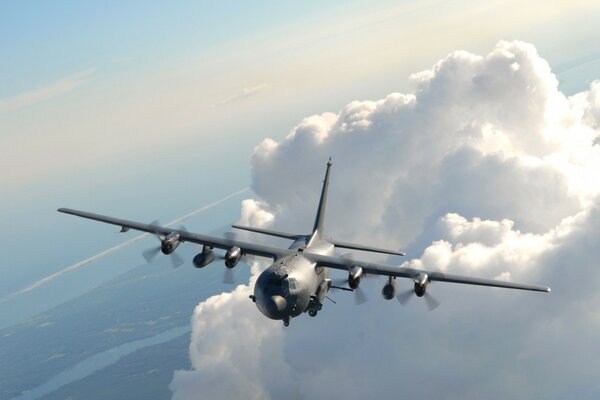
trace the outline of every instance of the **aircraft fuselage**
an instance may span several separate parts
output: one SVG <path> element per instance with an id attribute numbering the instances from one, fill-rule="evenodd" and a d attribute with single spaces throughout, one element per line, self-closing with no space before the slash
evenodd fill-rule
<path id="1" fill-rule="evenodd" d="M 304 257 L 303 253 L 314 253 L 326 255 L 332 255 L 335 247 L 326 241 L 313 240 L 306 246 L 306 239 L 300 239 L 293 243 L 290 249 L 298 249 L 296 253 L 277 260 L 259 275 L 255 285 L 253 299 L 261 313 L 271 319 L 282 320 L 287 325 L 290 319 L 307 311 L 313 316 L 321 309 L 322 303 L 329 288 L 327 279 L 329 274 L 328 268 L 317 267 L 315 263 Z"/>

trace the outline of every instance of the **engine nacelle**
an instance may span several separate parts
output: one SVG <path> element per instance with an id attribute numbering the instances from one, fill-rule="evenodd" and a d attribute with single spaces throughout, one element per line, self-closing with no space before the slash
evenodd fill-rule
<path id="1" fill-rule="evenodd" d="M 161 250 L 163 254 L 167 255 L 173 253 L 173 252 L 179 245 L 181 243 L 180 236 L 178 233 L 171 233 L 164 237 L 161 241 Z"/>
<path id="2" fill-rule="evenodd" d="M 348 284 L 350 288 L 355 289 L 359 287 L 360 281 L 364 274 L 363 270 L 361 267 L 355 266 L 349 271 L 348 280 Z"/>
<path id="3" fill-rule="evenodd" d="M 205 246 L 203 246 L 203 248 L 202 252 L 196 255 L 193 260 L 193 265 L 197 268 L 202 268 L 211 263 L 215 258 L 214 254 L 211 247 Z"/>
<path id="4" fill-rule="evenodd" d="M 423 273 L 420 273 L 414 281 L 414 291 L 417 297 L 422 297 L 425 295 L 428 283 L 429 283 L 429 279 L 427 274 Z"/>
<path id="5" fill-rule="evenodd" d="M 382 288 L 382 292 L 381 292 L 384 299 L 389 300 L 393 299 L 396 296 L 397 292 L 397 285 L 395 281 L 396 280 L 390 279 L 386 285 Z"/>
<path id="6" fill-rule="evenodd" d="M 225 260 L 225 266 L 230 269 L 235 267 L 237 265 L 241 258 L 242 254 L 241 248 L 237 246 L 232 246 L 226 253 L 224 258 Z"/>

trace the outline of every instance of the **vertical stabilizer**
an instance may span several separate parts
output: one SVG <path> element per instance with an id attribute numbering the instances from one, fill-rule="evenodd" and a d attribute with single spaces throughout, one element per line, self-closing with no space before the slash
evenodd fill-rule
<path id="1" fill-rule="evenodd" d="M 324 231 L 324 223 L 326 212 L 327 199 L 328 195 L 330 173 L 330 169 L 333 164 L 330 157 L 327 163 L 327 167 L 319 203 L 315 220 L 312 234 L 313 238 L 314 236 L 321 237 Z"/>

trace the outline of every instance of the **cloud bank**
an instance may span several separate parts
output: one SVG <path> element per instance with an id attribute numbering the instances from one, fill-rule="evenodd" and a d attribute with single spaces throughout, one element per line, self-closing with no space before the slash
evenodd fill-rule
<path id="1" fill-rule="evenodd" d="M 263 318 L 247 297 L 251 284 L 200 303 L 193 314 L 190 353 L 193 370 L 176 372 L 171 386 L 175 399 L 204 398 L 230 398 L 240 393 L 255 398 L 363 398 L 402 397 L 466 399 L 497 398 L 597 398 L 600 392 L 597 380 L 600 327 L 600 271 L 596 262 L 600 257 L 600 177 L 600 128 L 600 82 L 593 82 L 589 90 L 569 97 L 559 91 L 557 78 L 532 45 L 520 42 L 500 42 L 488 55 L 480 56 L 457 50 L 428 70 L 411 75 L 412 94 L 393 93 L 378 101 L 352 101 L 338 113 L 326 113 L 305 118 L 280 143 L 268 138 L 257 146 L 252 157 L 253 189 L 260 199 L 244 202 L 242 220 L 292 231 L 308 231 L 317 201 L 325 162 L 331 154 L 335 163 L 330 196 L 329 233 L 338 238 L 405 249 L 412 267 L 543 284 L 554 288 L 550 295 L 444 284 L 431 285 L 430 291 L 443 305 L 431 314 L 417 297 L 406 308 L 378 296 L 384 280 L 363 283 L 372 301 L 356 307 L 349 295 L 335 293 L 336 305 L 328 304 L 317 318 L 300 317 L 284 330 L 282 324 Z M 410 288 L 410 282 L 400 281 L 401 288 Z"/>

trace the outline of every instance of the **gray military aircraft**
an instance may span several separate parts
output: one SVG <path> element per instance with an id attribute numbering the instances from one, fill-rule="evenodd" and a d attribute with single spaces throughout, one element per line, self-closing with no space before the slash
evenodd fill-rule
<path id="1" fill-rule="evenodd" d="M 65 208 L 57 211 L 120 226 L 123 233 L 131 229 L 156 234 L 162 244 L 155 250 L 170 256 L 181 243 L 188 242 L 202 245 L 202 251 L 192 259 L 195 267 L 202 268 L 215 260 L 214 248 L 225 250 L 224 261 L 226 268 L 233 269 L 245 254 L 269 258 L 275 260 L 257 279 L 251 299 L 263 315 L 271 319 L 282 320 L 287 327 L 291 319 L 306 312 L 313 317 L 320 311 L 330 289 L 358 290 L 361 279 L 368 275 L 379 275 L 387 278 L 381 294 L 387 301 L 396 297 L 403 305 L 411 296 L 424 297 L 430 309 L 436 308 L 439 303 L 427 293 L 428 284 L 435 281 L 545 292 L 550 292 L 550 288 L 546 287 L 419 270 L 334 256 L 334 248 L 339 248 L 403 256 L 401 252 L 335 240 L 324 235 L 324 226 L 331 168 L 331 158 L 328 162 L 313 229 L 310 234 L 296 234 L 245 226 L 233 225 L 234 228 L 292 240 L 292 244 L 286 249 L 231 239 L 204 235 L 158 225 L 154 223 L 148 224 Z M 334 285 L 329 276 L 330 268 L 348 272 L 347 287 Z M 413 281 L 413 286 L 409 291 L 399 293 L 396 278 L 407 278 Z"/>

